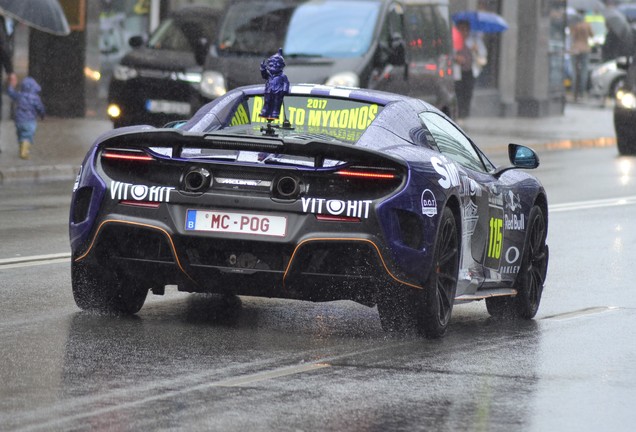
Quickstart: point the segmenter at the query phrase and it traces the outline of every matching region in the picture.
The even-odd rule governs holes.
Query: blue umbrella
[[[469,22],[471,27],[471,31],[487,33],[497,33],[502,32],[508,29],[508,25],[504,19],[499,15],[495,13],[483,11],[460,11],[452,15],[453,22],[457,24],[458,22],[465,21]]]

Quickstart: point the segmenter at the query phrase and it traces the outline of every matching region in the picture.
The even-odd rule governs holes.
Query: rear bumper
[[[301,241],[276,243],[238,239],[225,239],[185,235],[167,227],[153,223],[111,218],[100,223],[85,251],[74,256],[74,260],[112,268],[124,274],[150,281],[151,286],[178,285],[182,290],[196,292],[215,292],[311,300],[318,301],[345,299],[373,303],[378,289],[396,284],[422,288],[395,273],[380,239],[369,235],[322,232],[318,235],[301,236]]]

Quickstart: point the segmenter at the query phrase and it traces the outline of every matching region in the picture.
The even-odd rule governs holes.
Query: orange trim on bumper
[[[423,287],[402,280],[395,276],[389,269],[378,246],[371,240],[360,238],[313,238],[301,241],[294,250],[291,256],[283,277],[283,282],[286,280],[291,266],[293,262],[294,258],[300,247],[309,242],[318,241],[345,241],[352,242],[350,241],[364,242],[372,245],[375,249],[387,274],[398,283],[419,289],[423,289]]]
[[[170,234],[165,229],[155,226],[138,222],[115,220],[115,219],[103,221],[99,226],[88,248],[85,253],[75,259],[76,262],[83,260],[91,251],[99,234],[104,226],[109,223],[115,223],[131,225],[157,230],[163,233],[167,237],[174,257],[178,267],[192,282],[196,283],[196,281],[186,272],[181,263],[172,238]]]

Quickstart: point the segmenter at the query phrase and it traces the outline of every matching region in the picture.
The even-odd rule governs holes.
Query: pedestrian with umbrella
[[[632,56],[634,45],[634,37],[632,28],[624,14],[616,7],[615,1],[608,0],[606,4],[607,6],[603,14],[605,18],[605,23],[608,30],[602,50],[602,57],[603,61],[609,61],[621,56]]]
[[[460,49],[456,51],[454,58],[456,64],[459,69],[459,73],[456,73],[455,88],[458,104],[458,118],[462,119],[470,116],[470,108],[476,79],[480,73],[482,67],[486,64],[487,54],[485,46],[481,37],[471,33],[471,24],[467,21],[457,21],[456,26],[462,38],[463,42]]]
[[[13,19],[37,30],[61,36],[70,34],[70,29],[62,7],[57,0],[0,0],[0,83],[2,83],[2,68],[8,74],[7,83],[9,87],[16,87],[18,80],[13,68]],[[0,115],[2,112],[2,106],[0,97]]]
[[[454,43],[455,49],[455,89],[458,105],[458,119],[469,117],[476,78],[480,75],[483,68],[487,63],[487,50],[483,40],[483,33],[494,33],[501,32],[507,29],[508,25],[502,17],[494,13],[483,11],[461,11],[452,15],[453,21],[461,36],[461,42]]]

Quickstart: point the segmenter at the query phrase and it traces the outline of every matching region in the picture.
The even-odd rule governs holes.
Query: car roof
[[[289,95],[308,95],[349,99],[357,100],[358,101],[383,105],[399,101],[422,104],[422,110],[436,110],[436,108],[424,101],[403,95],[376,90],[353,87],[330,86],[321,84],[299,83],[297,84],[291,84]],[[235,89],[249,96],[263,94],[264,90],[264,84],[248,86]]]

